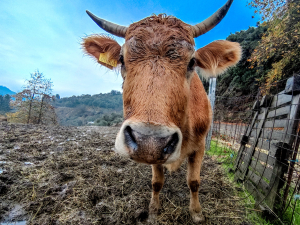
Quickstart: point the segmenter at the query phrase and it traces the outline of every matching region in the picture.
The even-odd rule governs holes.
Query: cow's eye
[[[189,70],[193,70],[193,69],[195,65],[195,58],[192,58],[189,63],[187,69]]]
[[[121,63],[123,67],[124,65],[124,60],[123,55],[120,55],[119,60]]]

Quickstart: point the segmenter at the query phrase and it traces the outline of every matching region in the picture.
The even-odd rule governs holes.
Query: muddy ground
[[[114,140],[119,128],[115,127],[63,127],[59,126],[51,127],[31,125],[9,124],[4,122],[0,124],[0,222],[26,220],[28,224],[147,224],[148,212],[148,206],[151,196],[151,166],[139,164],[123,158],[114,153]],[[237,195],[238,191],[225,175],[222,167],[206,155],[201,172],[201,182],[199,194],[207,224],[247,224],[242,204]],[[165,171],[166,180],[160,196],[162,206],[156,224],[193,224],[188,212],[189,198],[189,190],[186,184],[186,163],[184,163],[178,171],[170,173]]]

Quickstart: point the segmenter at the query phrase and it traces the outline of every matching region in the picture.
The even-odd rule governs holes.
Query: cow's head
[[[88,54],[96,58],[99,63],[111,69],[120,64],[123,83],[124,122],[118,134],[115,145],[116,151],[139,162],[154,164],[172,163],[179,158],[184,135],[188,134],[189,93],[192,78],[197,75],[194,71],[196,66],[200,67],[203,74],[210,76],[216,76],[221,73],[227,68],[237,63],[240,58],[241,52],[239,44],[226,41],[216,41],[196,51],[194,49],[194,38],[204,34],[220,22],[227,12],[233,0],[229,0],[224,6],[208,19],[194,26],[189,25],[174,17],[162,15],[148,17],[127,27],[114,24],[99,18],[88,12],[91,18],[103,29],[114,35],[125,38],[125,43],[122,47],[112,38],[101,35],[94,35],[84,38],[83,47]]]

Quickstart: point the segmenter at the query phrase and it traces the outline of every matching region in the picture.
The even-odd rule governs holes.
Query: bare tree
[[[43,118],[43,117],[47,112],[48,111],[54,111],[54,109],[49,102],[54,101],[55,97],[56,96],[51,96],[53,83],[52,84],[51,80],[44,79],[42,88],[40,88],[40,92],[39,94],[41,98],[40,102],[40,106],[38,112],[38,119],[37,124],[40,124]]]
[[[24,90],[14,95],[15,100],[13,101],[12,106],[17,109],[17,112],[10,115],[12,121],[15,122],[41,124],[56,124],[57,122],[56,116],[54,108],[50,103],[55,100],[55,96],[52,96],[52,90],[53,84],[50,79],[46,79],[38,70],[31,74],[31,78],[28,80],[26,80],[26,85],[24,86]]]
[[[37,71],[31,74],[31,79],[26,81],[25,91],[26,90],[28,90],[27,94],[28,93],[26,101],[30,102],[29,103],[28,116],[27,120],[27,124],[29,123],[31,118],[32,118],[32,109],[34,105],[36,99],[39,95],[40,94],[39,92],[42,87],[43,89],[43,82],[44,82],[43,78],[43,74],[41,73],[37,70]]]

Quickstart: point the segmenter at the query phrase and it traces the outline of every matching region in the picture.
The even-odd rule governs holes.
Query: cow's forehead
[[[167,16],[163,14],[159,15],[155,15],[146,18],[138,22],[131,24],[128,28],[125,38],[126,41],[130,40],[134,37],[135,40],[139,39],[140,40],[145,41],[149,40],[159,42],[170,41],[175,43],[179,43],[180,41],[184,41],[194,46],[193,31],[190,25],[185,23],[179,19],[175,17],[171,16]]]
[[[173,40],[167,39],[163,40],[157,39],[150,39],[146,41],[142,41],[137,37],[133,36],[128,40],[125,43],[121,48],[120,54],[127,57],[129,52],[131,58],[135,58],[137,57],[141,59],[144,58],[149,58],[153,57],[162,56],[167,57],[173,60],[175,60],[187,58],[191,58],[195,51],[194,46],[186,41],[181,39],[177,40],[171,39]]]
[[[176,39],[171,36],[172,37],[164,37],[163,39],[159,37],[154,37],[156,38],[150,37],[145,40],[139,39],[141,38],[137,36],[133,36],[128,40],[126,40],[124,45],[126,44],[127,46],[134,47],[138,46],[137,47],[141,46],[146,45],[151,48],[158,48],[161,46],[168,48],[175,48],[173,49],[179,48],[183,48],[189,50],[194,50],[194,46],[190,43],[180,38]]]

